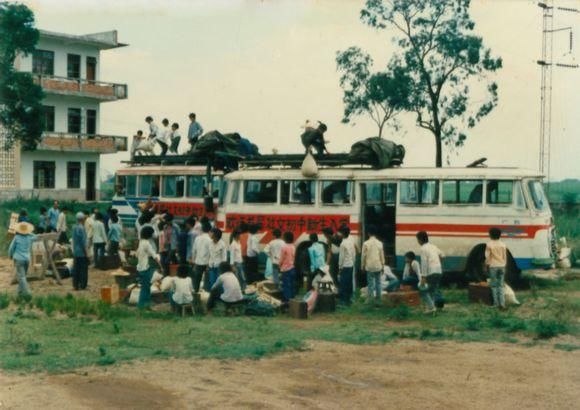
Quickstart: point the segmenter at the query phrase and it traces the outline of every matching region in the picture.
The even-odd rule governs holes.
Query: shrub
[[[537,322],[534,330],[537,338],[540,339],[550,339],[559,335],[567,332],[567,325],[559,321],[552,319],[541,319],[537,321]]]
[[[0,293],[0,310],[4,309],[8,307],[10,303],[10,297],[7,292],[6,294],[4,291],[4,293]]]

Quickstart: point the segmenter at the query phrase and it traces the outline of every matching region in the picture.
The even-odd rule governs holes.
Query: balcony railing
[[[113,101],[121,99],[126,99],[128,96],[127,84],[120,84],[89,80],[64,77],[49,75],[33,74],[34,81],[43,88],[45,92],[55,94],[80,96],[94,98],[104,101]]]
[[[115,153],[121,151],[127,151],[127,137],[119,136],[81,134],[52,132],[45,132],[40,143],[38,144],[37,149],[42,150],[80,152],[91,152],[104,154]]]

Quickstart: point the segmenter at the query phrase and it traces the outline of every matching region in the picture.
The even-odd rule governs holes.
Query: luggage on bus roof
[[[382,169],[403,164],[402,163],[405,155],[405,148],[401,145],[397,144],[392,141],[377,137],[373,137],[359,141],[352,145],[349,155],[350,161],[363,163],[367,163],[378,169]]]

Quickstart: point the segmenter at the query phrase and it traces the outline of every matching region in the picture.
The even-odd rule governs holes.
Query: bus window
[[[541,182],[537,180],[533,180],[528,182],[528,189],[530,193],[531,198],[535,208],[541,211],[549,209],[548,202],[543,189]]]
[[[201,176],[187,176],[187,197],[193,197],[202,198],[205,184],[205,178]]]
[[[283,181],[282,184],[281,203],[284,204],[311,205],[315,203],[316,193],[316,183],[313,181],[299,181],[295,180],[293,181]]]
[[[521,209],[526,209],[526,202],[523,193],[522,186],[520,181],[516,181],[515,184],[514,195],[516,208]]]
[[[137,194],[137,176],[133,175],[129,175],[125,177],[125,195],[128,196],[136,196]]]
[[[439,201],[439,181],[431,180],[403,180],[401,183],[400,193],[401,191],[400,204],[417,205],[436,205]]]
[[[228,188],[228,184],[226,180],[222,178],[221,177],[219,181],[221,188],[219,192],[219,204],[220,206],[224,205],[225,199],[227,195]]]
[[[220,176],[213,176],[212,179],[212,184],[213,198],[219,198],[221,189],[222,179]],[[205,182],[205,177],[204,180]]]
[[[443,204],[470,204],[475,205],[482,204],[483,200],[483,182],[476,180],[446,180],[442,182],[443,190]]]
[[[396,183],[391,182],[389,183],[369,183],[365,184],[366,188],[366,203],[370,205],[377,204],[385,204],[394,205],[396,201]]]
[[[233,181],[232,184],[232,192],[230,200],[231,205],[232,204],[237,204],[239,199],[239,191],[241,182],[239,181]]]
[[[258,204],[269,203],[277,203],[277,181],[269,180],[255,180],[251,181],[245,181],[244,198],[244,203],[254,203]]]
[[[163,176],[163,196],[170,198],[178,198],[183,197],[184,193],[185,185],[185,177],[181,176]]]
[[[350,181],[322,181],[321,188],[321,197],[323,205],[331,205],[350,204],[353,199],[351,196],[353,183]]]
[[[140,176],[139,179],[139,195],[142,196],[149,196],[151,195],[152,183],[152,176]]]
[[[513,193],[514,183],[513,181],[497,180],[489,180],[487,183],[487,203],[494,205],[511,205],[513,201]]]

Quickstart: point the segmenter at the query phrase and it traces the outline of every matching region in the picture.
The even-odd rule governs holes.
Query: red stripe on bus
[[[402,223],[397,225],[397,231],[399,236],[414,236],[415,232],[424,231],[433,236],[446,236],[469,237],[487,237],[489,229],[493,227],[500,228],[505,235],[514,237],[523,236],[530,238],[535,237],[536,233],[541,230],[550,229],[551,225],[497,225],[491,224],[487,225],[463,224],[442,224],[426,223],[422,224],[414,223],[408,224]],[[461,236],[461,234],[468,234],[470,233],[475,235],[469,235]]]

